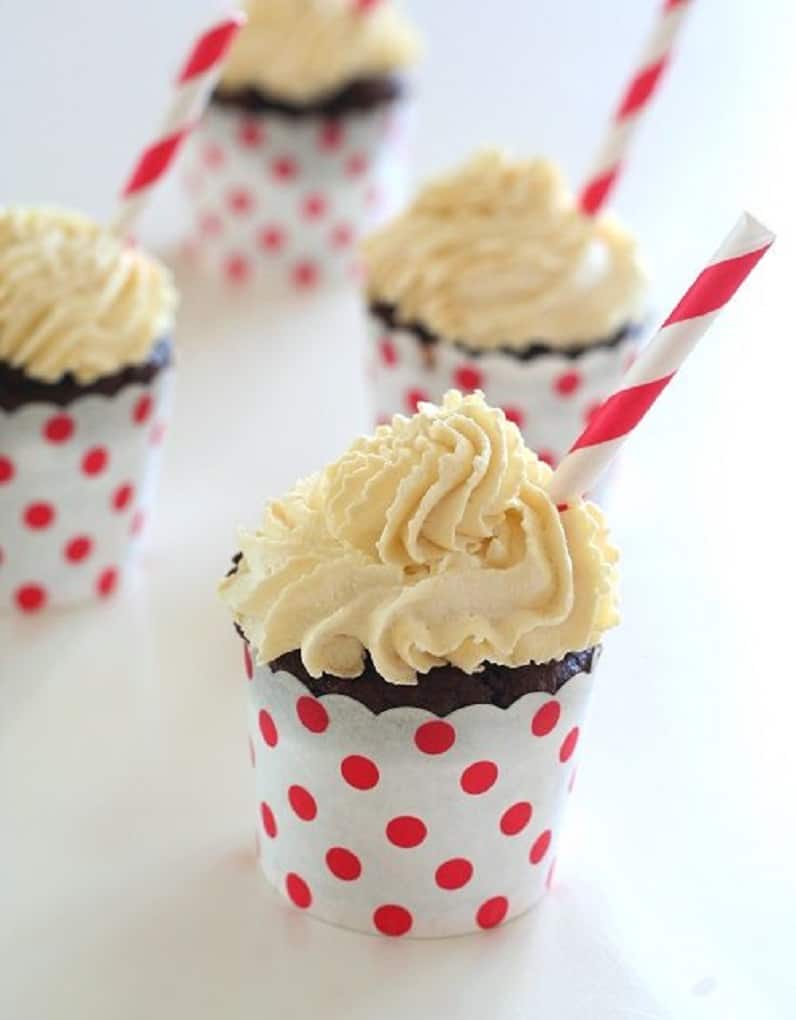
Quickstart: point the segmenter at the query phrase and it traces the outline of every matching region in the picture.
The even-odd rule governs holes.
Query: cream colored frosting
[[[358,10],[354,0],[252,0],[247,4],[248,22],[233,44],[221,77],[221,88],[259,87],[293,101],[309,101],[362,77],[380,75],[400,69],[414,61],[419,53],[419,40],[414,30],[387,0],[382,0],[369,10]]]
[[[158,262],[125,243],[109,231],[82,215],[55,208],[0,208],[0,358],[41,381],[53,382],[70,372],[83,384],[147,359],[154,341],[172,329],[177,297],[168,271]]]
[[[366,240],[363,246],[370,299],[396,305],[400,322],[419,322],[447,341],[460,341],[474,348],[521,347],[538,340],[557,347],[603,339],[642,314],[646,280],[630,235],[610,216],[588,217],[579,211],[557,168],[547,160],[517,161],[495,149],[478,153],[460,169],[427,185],[403,214]]]
[[[358,439],[340,459],[267,506],[262,526],[255,532],[240,532],[241,559],[236,573],[221,582],[220,592],[263,663],[297,648],[310,675],[359,676],[366,649],[382,677],[396,684],[415,684],[417,675],[448,661],[472,674],[486,661],[511,666],[540,663],[595,645],[617,621],[615,549],[609,544],[602,514],[596,506],[583,501],[561,515],[547,493],[552,471],[524,446],[519,430],[498,410],[488,407],[480,393],[465,396],[451,390],[440,407],[424,403],[412,419],[397,415],[370,437]]]

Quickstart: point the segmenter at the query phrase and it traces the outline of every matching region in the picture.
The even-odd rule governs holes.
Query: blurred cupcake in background
[[[386,0],[249,0],[247,23],[232,47],[220,81],[191,146],[186,179],[192,197],[194,228],[191,249],[201,266],[233,284],[256,283],[303,291],[349,279],[357,269],[356,245],[364,233],[400,208],[406,194],[406,154],[407,84],[403,72],[418,57],[419,39],[412,28]]]
[[[646,279],[632,236],[610,215],[589,216],[582,212],[556,166],[545,159],[516,160],[498,150],[480,152],[455,171],[428,184],[404,213],[367,239],[363,245],[369,318],[368,373],[374,419],[381,423],[398,411],[413,413],[421,400],[439,400],[452,385],[465,392],[480,389],[520,427],[527,443],[551,466],[558,462],[598,405],[613,391],[632,358],[645,310]]]
[[[177,297],[166,268],[83,215],[54,208],[0,208],[0,607],[32,612],[114,593],[146,521],[153,495],[158,450],[165,427],[171,378],[171,341]]]

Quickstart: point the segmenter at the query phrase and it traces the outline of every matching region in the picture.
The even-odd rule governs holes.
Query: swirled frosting
[[[460,169],[427,185],[403,214],[366,240],[363,246],[370,300],[396,305],[399,321],[420,323],[446,341],[460,341],[473,348],[524,347],[535,341],[562,347],[606,338],[643,312],[645,279],[632,238],[610,216],[588,217],[580,212],[555,165],[545,160],[515,161],[495,149],[478,154]]]
[[[55,208],[0,208],[0,359],[44,382],[55,382],[68,372],[84,384],[146,359],[154,342],[172,328],[177,297],[168,271],[158,262],[120,240],[114,234],[82,215]]]
[[[356,79],[386,74],[401,69],[415,60],[419,51],[419,40],[413,29],[387,0],[382,0],[369,10],[359,10],[353,0],[249,0],[247,6],[248,22],[233,44],[221,77],[221,88],[259,87],[269,92],[293,101],[309,101],[346,85]]]
[[[340,459],[268,505],[259,530],[240,533],[241,558],[236,572],[222,582],[219,591],[263,663],[297,648],[310,675],[359,676],[366,650],[382,678],[397,684],[410,684],[437,664],[450,663],[472,674],[486,662],[512,666],[541,663],[593,646],[616,621],[616,552],[609,542],[601,511],[584,501],[560,515],[546,491],[552,471],[524,446],[518,429],[478,394],[465,396],[451,390],[440,407],[425,403],[412,419],[397,415],[371,437],[358,439]]]

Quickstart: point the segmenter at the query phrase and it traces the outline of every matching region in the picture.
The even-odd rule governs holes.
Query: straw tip
[[[744,210],[740,215],[736,229],[740,233],[747,239],[751,247],[756,249],[770,246],[776,238],[776,234],[747,210]]]

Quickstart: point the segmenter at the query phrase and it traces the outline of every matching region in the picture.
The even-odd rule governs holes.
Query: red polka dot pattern
[[[343,144],[345,135],[342,124],[336,120],[325,122],[321,129],[319,141],[320,147],[325,150],[337,150],[341,148]]]
[[[286,181],[294,179],[298,174],[299,170],[297,162],[289,156],[276,158],[271,165],[271,168],[274,178],[280,181]]]
[[[153,407],[153,400],[151,394],[143,394],[138,399],[134,407],[132,416],[135,424],[142,424],[150,419]]]
[[[545,736],[551,732],[555,727],[559,720],[561,712],[561,706],[557,701],[551,700],[541,707],[534,715],[531,724],[531,731],[534,736],[541,737]]]
[[[378,784],[380,776],[379,770],[375,763],[367,757],[359,755],[349,755],[340,764],[341,773],[347,784],[359,790],[370,790]]]
[[[312,733],[323,733],[329,725],[329,716],[322,703],[313,697],[303,696],[297,700],[296,708],[298,717],[303,726]]]
[[[259,243],[261,248],[268,252],[278,252],[284,247],[286,236],[282,228],[275,226],[269,226],[260,231],[259,238]]]
[[[273,812],[269,805],[262,801],[260,807],[261,817],[263,829],[268,837],[272,839],[276,838],[277,834],[277,823]]]
[[[550,845],[552,837],[552,832],[548,829],[542,832],[537,838],[533,844],[529,856],[530,862],[534,865],[538,864],[545,857]]]
[[[112,499],[112,505],[115,511],[123,511],[131,504],[134,494],[134,486],[130,483],[124,483],[115,490]]]
[[[400,905],[392,904],[385,904],[377,908],[373,915],[373,924],[377,931],[384,935],[398,937],[406,934],[412,929],[413,919],[410,911]]]
[[[422,820],[413,816],[398,816],[388,822],[385,830],[387,838],[394,846],[404,849],[411,849],[421,844],[427,836],[427,828]]]
[[[379,348],[381,359],[384,364],[389,367],[395,366],[398,361],[398,355],[395,346],[387,337],[380,341]]]
[[[419,409],[420,402],[427,402],[431,399],[426,391],[418,389],[412,389],[407,392],[405,400],[405,405],[410,414],[416,413]]]
[[[306,197],[302,204],[302,213],[307,219],[314,220],[321,218],[327,212],[327,202],[323,195],[319,194],[311,194]]]
[[[102,597],[108,597],[115,591],[118,583],[118,572],[114,567],[104,569],[97,579],[96,585],[98,595]]]
[[[569,396],[575,393],[581,385],[581,377],[579,373],[575,371],[568,371],[558,376],[555,381],[554,386],[557,393],[561,396]]]
[[[527,826],[531,819],[533,811],[532,806],[529,801],[522,801],[516,803],[507,809],[501,817],[500,824],[500,829],[503,834],[509,836],[513,836],[518,834]]]
[[[579,728],[576,726],[568,733],[561,745],[559,753],[559,758],[562,763],[567,762],[572,756],[576,748],[579,736]]]
[[[464,858],[454,858],[442,863],[435,871],[435,882],[441,888],[447,890],[456,890],[465,886],[471,879],[474,871],[472,863]]]
[[[4,484],[8,483],[13,479],[15,472],[15,468],[11,459],[5,456],[0,456],[0,484]]]
[[[269,747],[276,747],[278,742],[278,732],[272,716],[267,710],[263,709],[259,711],[258,723],[261,734],[264,741]]]
[[[479,761],[468,766],[463,772],[460,779],[460,785],[464,792],[471,795],[480,795],[489,790],[496,783],[498,776],[498,767],[493,761]]]
[[[480,370],[472,366],[463,366],[457,370],[454,376],[454,380],[457,387],[466,393],[483,387],[484,383],[483,376]]]
[[[346,172],[352,176],[358,176],[364,174],[368,168],[368,161],[366,156],[361,153],[355,153],[346,161]]]
[[[266,138],[266,133],[263,127],[254,119],[245,119],[241,124],[238,131],[238,138],[241,144],[247,148],[256,148],[262,146]]]
[[[415,733],[415,743],[418,749],[427,755],[436,755],[441,754],[449,750],[455,742],[456,734],[454,727],[450,724],[441,720],[433,720],[420,725]]]
[[[304,821],[311,821],[317,816],[317,803],[311,793],[305,787],[298,785],[292,785],[288,791],[288,800],[297,817]]]
[[[476,913],[476,922],[479,927],[483,929],[489,929],[497,926],[505,919],[509,906],[508,899],[504,896],[497,896],[483,902]]]
[[[31,583],[19,587],[15,594],[15,600],[18,606],[23,612],[30,613],[37,612],[45,607],[47,600],[47,594],[46,590],[43,586]]]
[[[227,203],[230,210],[235,214],[246,215],[250,213],[255,205],[254,196],[247,190],[243,188],[234,188],[227,194]]]
[[[295,906],[301,909],[306,909],[312,904],[312,896],[310,888],[305,880],[295,873],[288,873],[285,879],[285,887],[288,896]]]
[[[524,412],[519,408],[512,406],[507,406],[502,409],[507,420],[514,423],[517,427],[521,429],[524,427],[526,419]]]
[[[96,476],[104,471],[108,465],[109,457],[107,449],[101,446],[97,446],[88,450],[84,455],[81,462],[81,468],[83,473],[90,477]]]
[[[39,502],[28,505],[24,512],[24,522],[27,527],[34,530],[40,530],[48,528],[53,522],[55,518],[55,511],[51,504],[44,502]]]
[[[307,289],[313,287],[318,283],[319,277],[319,272],[318,268],[313,262],[307,261],[298,262],[293,268],[292,273],[292,279],[296,288],[301,289]]]
[[[85,560],[90,554],[92,550],[92,542],[89,536],[78,536],[68,541],[64,548],[64,557],[68,562],[76,564]]]
[[[67,414],[56,414],[47,421],[44,427],[44,436],[49,442],[56,443],[60,443],[68,441],[74,433],[75,427],[73,419]]]
[[[249,263],[245,256],[238,254],[232,254],[226,260],[224,266],[224,272],[227,279],[232,283],[241,283],[246,281],[249,277],[251,273],[251,268]]]
[[[358,879],[362,871],[361,861],[352,851],[341,847],[333,847],[327,853],[325,858],[328,869],[334,876],[343,881],[349,882]]]

